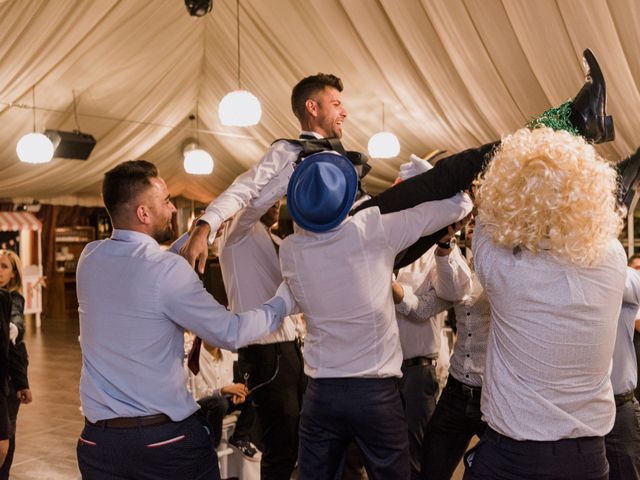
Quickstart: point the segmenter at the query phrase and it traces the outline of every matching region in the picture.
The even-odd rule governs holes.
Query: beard
[[[157,227],[154,231],[152,237],[159,243],[157,244],[162,244],[172,239],[173,237],[173,228],[171,222],[170,222],[163,227]]]

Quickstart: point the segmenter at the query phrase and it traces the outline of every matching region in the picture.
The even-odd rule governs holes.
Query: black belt
[[[114,418],[92,422],[85,418],[85,424],[104,428],[132,428],[152,426],[164,424],[172,422],[171,418],[164,414],[156,414],[154,415],[135,417],[122,417]]]
[[[635,397],[634,396],[634,391],[632,390],[628,391],[621,394],[614,395],[614,396],[616,407],[619,407],[627,403],[632,401]]]
[[[403,360],[402,364],[402,368],[414,366],[431,365],[436,365],[437,359],[435,358],[431,358],[424,356],[418,356],[409,359]]]
[[[447,387],[453,388],[460,392],[464,395],[470,398],[480,398],[482,390],[481,387],[476,387],[470,386],[459,381],[450,374],[447,381]]]

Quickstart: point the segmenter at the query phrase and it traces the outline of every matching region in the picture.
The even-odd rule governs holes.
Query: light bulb
[[[259,122],[262,114],[261,105],[259,101],[252,93],[243,90],[239,90],[228,93],[220,102],[218,109],[218,115],[222,124],[228,126],[236,126],[243,127],[255,125]]]
[[[16,151],[19,158],[22,162],[36,164],[47,163],[53,158],[54,150],[53,144],[49,138],[43,134],[39,133],[29,133],[20,138],[17,144]]]
[[[392,158],[398,156],[400,149],[400,144],[398,138],[392,133],[383,131],[375,134],[369,139],[368,148],[369,155],[373,158]]]
[[[184,168],[187,173],[192,174],[204,175],[213,173],[214,163],[212,156],[206,151],[200,148],[196,148],[185,152],[184,153]]]

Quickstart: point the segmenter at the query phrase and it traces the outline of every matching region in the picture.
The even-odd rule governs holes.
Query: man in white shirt
[[[209,343],[234,350],[275,330],[293,307],[285,285],[273,298],[254,310],[238,314],[231,313],[213,299],[189,264],[174,252],[162,250],[158,244],[170,239],[172,215],[175,211],[165,183],[152,163],[140,160],[122,163],[106,173],[102,189],[104,202],[115,228],[111,238],[90,243],[84,249],[78,263],[77,278],[82,356],[80,395],[86,422],[77,447],[78,463],[83,477],[94,479],[133,478],[184,478],[185,471],[198,478],[219,478],[219,471],[209,427],[200,415],[198,405],[188,390],[183,366],[185,329],[192,331]]]
[[[604,480],[609,477],[603,436],[614,426],[615,404],[609,375],[626,273],[626,256],[617,238],[622,226],[622,212],[616,202],[616,173],[583,138],[544,128],[534,130],[522,129],[505,138],[481,180],[477,195],[478,214],[473,243],[475,269],[491,306],[491,319],[481,406],[488,428],[474,452],[467,453],[465,479],[559,479]]]
[[[239,369],[241,374],[248,373],[249,388],[266,383],[252,394],[252,399],[255,404],[262,437],[261,479],[290,479],[297,460],[299,415],[306,379],[303,371],[302,356],[298,343],[294,319],[286,316],[278,330],[239,350]],[[282,280],[277,251],[270,229],[278,220],[280,204],[265,203],[265,197],[255,197],[248,206],[235,216],[223,234],[220,257],[223,279],[231,311],[242,311],[257,307],[274,294]]]
[[[640,406],[634,395],[634,390],[637,385],[637,360],[633,341],[634,337],[636,319],[640,304],[640,272],[628,266],[622,305],[618,321],[611,373],[611,378],[616,408],[615,422],[613,428],[605,437],[606,453],[610,468],[609,480],[640,480]]]
[[[232,185],[209,205],[186,245],[181,249],[181,254],[202,273],[206,262],[207,241],[212,242],[219,226],[258,196],[266,197],[264,202],[272,204],[283,196],[302,149],[300,145],[285,141],[276,141],[257,164],[237,178]],[[361,204],[360,209],[375,206],[384,214],[415,206],[422,202],[449,198],[457,192],[470,188],[471,183],[482,170],[488,157],[499,142],[493,142],[455,154],[439,161],[434,169],[388,189],[381,194]],[[340,150],[339,142],[347,112],[341,100],[342,81],[334,75],[320,73],[303,79],[293,88],[291,97],[292,109],[300,123],[302,138],[329,139]],[[567,118],[561,119],[566,125],[596,143],[612,140],[614,132],[613,121],[605,112],[606,96],[604,80],[596,59],[588,49],[583,54],[589,68],[584,85],[573,100],[563,105],[564,109],[552,109],[541,116],[539,122],[543,123],[550,118],[557,124],[556,112],[562,111]],[[427,251],[446,230],[416,242],[396,261],[396,268],[408,265]],[[632,189],[637,181],[638,170],[630,167],[623,172],[623,184]],[[361,178],[366,174],[368,166],[353,160]]]
[[[409,475],[408,439],[398,381],[401,374],[402,357],[390,281],[395,255],[421,236],[431,233],[465,216],[472,209],[469,199],[461,194],[451,199],[424,203],[411,209],[384,215],[376,208],[369,208],[351,217],[347,216],[355,197],[358,179],[353,166],[343,157],[329,152],[308,157],[294,173],[287,194],[289,210],[299,230],[283,241],[280,252],[282,274],[305,316],[307,327],[304,356],[306,373],[310,377],[301,413],[299,462],[300,477],[308,480],[333,478],[342,461],[349,441],[355,440],[361,451],[371,479],[406,479]]]

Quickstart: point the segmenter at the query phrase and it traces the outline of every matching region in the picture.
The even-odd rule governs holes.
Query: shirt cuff
[[[403,292],[404,292],[403,299],[400,303],[396,305],[396,311],[401,314],[406,316],[410,314],[409,313],[417,308],[419,300],[413,291],[412,287],[408,285],[402,284]]]
[[[209,224],[211,229],[208,238],[208,243],[212,244],[216,237],[217,231],[224,221],[221,215],[213,211],[209,211],[204,213],[197,221],[203,221]]]

